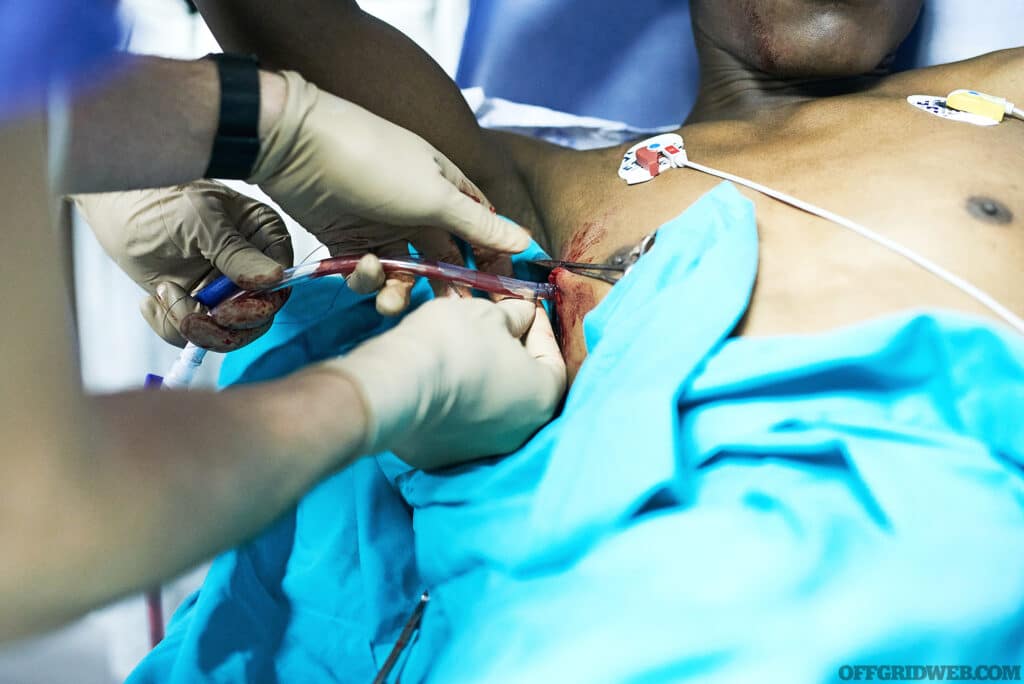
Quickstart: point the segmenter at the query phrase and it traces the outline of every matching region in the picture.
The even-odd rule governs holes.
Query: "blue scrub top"
[[[122,35],[115,0],[0,0],[0,122],[40,109],[50,83],[65,83],[75,87],[93,80],[98,69],[111,62]]]

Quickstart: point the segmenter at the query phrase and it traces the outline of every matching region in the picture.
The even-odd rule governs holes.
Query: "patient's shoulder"
[[[963,77],[978,81],[978,86],[960,86],[964,87],[973,87],[1018,102],[1024,101],[1024,47],[998,51],[958,63],[963,70]]]
[[[1001,50],[965,60],[897,74],[885,80],[884,90],[914,91],[923,94],[944,95],[953,90],[963,88],[979,90],[1017,102],[1024,100],[1024,47]]]

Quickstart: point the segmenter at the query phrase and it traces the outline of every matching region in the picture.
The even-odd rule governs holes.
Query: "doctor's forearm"
[[[220,86],[216,66],[209,60],[185,61],[135,56],[126,59],[119,74],[98,89],[77,99],[71,109],[68,155],[61,190],[66,193],[99,192],[167,186],[189,182],[202,177],[207,168],[219,118]],[[261,108],[259,127],[261,137],[276,119],[283,105],[284,81],[278,74],[260,72]]]
[[[52,502],[46,507],[29,507],[17,522],[17,532],[5,535],[6,552],[19,561],[0,572],[0,593],[6,606],[0,617],[0,639],[52,626],[125,594],[151,586],[251,537],[277,517],[316,481],[358,458],[367,423],[358,395],[346,378],[308,371],[276,382],[220,393],[137,392],[93,399],[83,422],[78,453],[40,455],[39,461],[54,464],[38,488],[29,477],[19,485]],[[59,601],[45,594],[58,586]]]
[[[315,481],[356,457],[365,437],[365,415],[355,390],[340,375],[309,370],[275,382],[220,394],[149,392],[91,398],[82,393],[67,316],[67,285],[55,265],[61,244],[49,223],[51,203],[46,184],[46,134],[42,120],[32,120],[0,127],[0,204],[4,209],[4,229],[0,231],[0,253],[12,255],[0,270],[0,282],[8,296],[0,297],[0,521],[0,641],[54,625],[124,594],[152,584],[256,533]]]

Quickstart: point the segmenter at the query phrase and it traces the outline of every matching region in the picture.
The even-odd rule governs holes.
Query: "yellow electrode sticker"
[[[958,111],[947,106],[945,97],[918,95],[907,96],[907,101],[916,108],[942,118],[963,123],[967,123],[979,126],[997,126],[998,122],[990,118],[966,112]]]

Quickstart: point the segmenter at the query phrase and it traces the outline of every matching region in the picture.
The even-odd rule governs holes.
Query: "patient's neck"
[[[700,85],[696,102],[686,124],[720,120],[748,120],[766,111],[830,96],[848,94],[865,90],[875,85],[889,73],[886,64],[869,73],[852,77],[832,78],[783,78],[756,70],[698,35],[697,42],[700,59]]]

